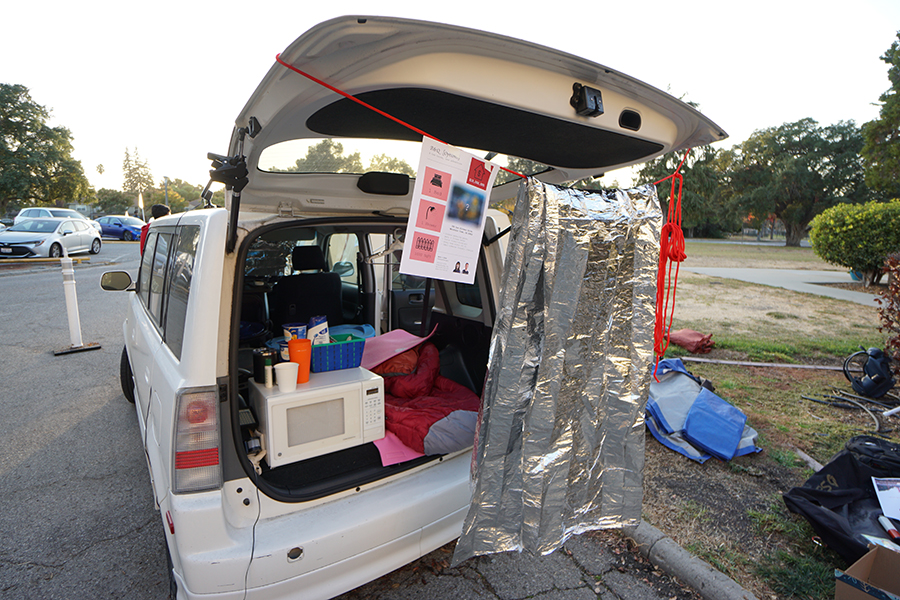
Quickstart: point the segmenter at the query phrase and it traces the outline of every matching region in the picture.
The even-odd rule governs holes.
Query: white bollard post
[[[63,255],[60,259],[62,269],[64,290],[65,295],[71,345],[69,349],[53,352],[57,355],[86,350],[92,350],[101,348],[99,344],[92,344],[85,346],[83,342],[78,308],[74,274],[73,260],[69,257],[67,251],[63,247]]]
[[[67,311],[71,345],[74,348],[83,346],[78,308],[74,274],[73,260],[68,255],[64,247],[63,249],[63,256],[60,261],[62,267],[63,281]]]

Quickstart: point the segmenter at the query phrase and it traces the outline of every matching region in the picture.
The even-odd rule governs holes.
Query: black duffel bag
[[[863,534],[890,539],[877,520],[882,513],[871,478],[900,477],[900,445],[873,436],[856,436],[847,442],[844,449],[833,457],[823,468],[811,477],[800,487],[793,488],[783,495],[784,502],[791,511],[805,517],[821,540],[840,555],[848,564],[852,564],[868,551],[868,543]]]

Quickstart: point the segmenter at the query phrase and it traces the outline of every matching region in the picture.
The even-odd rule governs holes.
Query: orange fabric
[[[383,376],[400,375],[407,375],[415,372],[419,357],[418,346],[393,357],[378,365],[371,370],[375,373]]]

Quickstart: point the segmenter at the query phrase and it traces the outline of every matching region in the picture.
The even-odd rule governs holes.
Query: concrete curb
[[[685,550],[673,540],[656,528],[643,521],[636,527],[623,528],[623,534],[634,540],[641,554],[654,565],[693,588],[706,600],[758,600],[756,596],[743,588],[733,580]]]

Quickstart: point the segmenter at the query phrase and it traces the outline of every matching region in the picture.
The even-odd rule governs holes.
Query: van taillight
[[[192,492],[220,488],[222,484],[222,473],[220,463],[218,400],[215,387],[179,391],[176,400],[176,421],[174,445],[173,492],[178,493]]]

